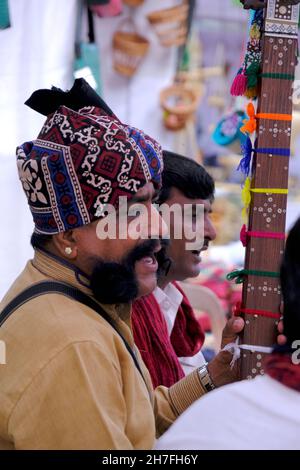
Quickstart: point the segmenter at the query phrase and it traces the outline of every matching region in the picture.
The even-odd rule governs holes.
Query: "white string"
[[[231,363],[230,362],[231,370],[234,366],[236,361],[240,358],[241,350],[247,350],[253,352],[259,352],[269,354],[272,352],[273,348],[264,346],[254,345],[238,344],[239,342],[239,338],[237,338],[235,342],[227,344],[222,350],[223,351],[227,351],[231,353],[232,353],[233,357]]]

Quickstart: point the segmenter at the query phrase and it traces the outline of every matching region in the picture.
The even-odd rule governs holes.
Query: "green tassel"
[[[240,284],[243,283],[244,280],[245,270],[241,269],[243,270],[237,270],[230,273],[226,275],[226,279],[229,281],[235,280],[236,284]]]
[[[247,81],[247,89],[249,88],[253,88],[257,87],[260,69],[260,67],[259,63],[255,63],[255,62],[248,67],[246,71]]]

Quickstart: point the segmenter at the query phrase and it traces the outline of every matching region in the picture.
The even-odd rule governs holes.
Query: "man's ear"
[[[77,259],[78,252],[78,248],[76,240],[76,235],[74,230],[67,230],[69,231],[59,233],[54,235],[52,241],[55,248],[59,255],[66,259],[73,260]]]

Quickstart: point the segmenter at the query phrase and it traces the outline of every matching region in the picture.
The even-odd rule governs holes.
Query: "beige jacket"
[[[153,391],[149,374],[134,344],[130,326],[130,306],[101,305],[112,317],[117,318],[118,329],[135,351],[144,375],[144,381],[118,333],[96,312],[78,302],[59,294],[46,294],[27,302],[9,317],[0,329],[0,340],[6,342],[6,365],[0,365],[0,449],[151,449],[155,442],[155,436],[163,433],[181,412],[204,393],[196,372],[169,388],[161,387]],[[91,295],[86,283],[72,268],[37,250],[34,259],[28,262],[24,270],[12,286],[0,304],[0,312],[7,303],[25,288],[40,281],[53,279],[71,284]]]

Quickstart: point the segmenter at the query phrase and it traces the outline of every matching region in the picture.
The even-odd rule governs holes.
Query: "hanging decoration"
[[[188,20],[189,6],[187,1],[183,1],[180,5],[152,12],[147,15],[147,18],[149,22],[154,28],[161,45],[168,47],[173,46],[180,46],[185,44],[187,38],[188,28]]]
[[[143,59],[147,54],[149,47],[149,43],[148,39],[137,33],[135,24],[131,18],[127,18],[122,20],[117,30],[113,36],[113,51],[114,69],[123,76],[129,77],[133,76],[136,72]],[[127,26],[127,30],[123,29]]]
[[[242,124],[246,117],[245,112],[241,110],[237,110],[226,115],[228,116],[223,117],[217,125],[212,135],[213,139],[218,145],[228,147],[231,151],[235,151],[235,153],[240,153],[241,146],[246,142],[246,136],[239,130]]]
[[[249,31],[249,36],[245,58],[243,64],[233,82],[231,89],[231,94],[234,96],[245,96],[250,99],[254,99],[257,95],[257,86],[261,65],[261,33],[263,21],[263,10],[256,10],[253,14]]]
[[[246,139],[241,145],[242,158],[237,169],[237,170],[242,172],[243,174],[247,176],[250,174],[251,164],[252,157],[253,153],[252,143],[249,137],[247,135]]]
[[[160,104],[164,112],[163,117],[165,127],[170,130],[177,131],[184,128],[188,120],[192,118],[197,108],[199,100],[199,97],[193,89],[186,86],[183,84],[179,83],[170,86],[164,89],[160,93]]]

